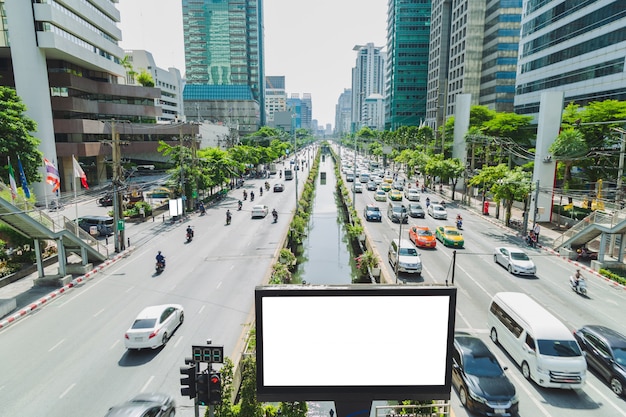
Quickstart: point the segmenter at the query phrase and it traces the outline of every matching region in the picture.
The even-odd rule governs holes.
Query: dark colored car
[[[370,204],[370,205],[365,206],[363,215],[367,221],[373,221],[382,222],[382,217],[381,212],[378,206],[377,206]]]
[[[273,191],[276,192],[283,192],[284,190],[284,184],[280,183],[278,183],[273,186]]]
[[[455,333],[453,356],[452,384],[458,392],[459,398],[463,406],[472,411],[490,416],[508,416],[517,415],[519,402],[514,385],[510,381],[504,374],[506,368],[502,368],[493,354],[481,339],[466,333]]]
[[[415,218],[425,218],[425,212],[423,208],[420,203],[408,203],[407,207],[409,216]]]
[[[588,366],[597,371],[609,384],[613,392],[618,395],[624,395],[626,386],[626,336],[606,327],[599,325],[586,325],[573,333],[584,353]]]
[[[124,403],[110,408],[105,417],[174,417],[175,413],[175,402],[173,398],[168,395],[159,393],[143,393]]]
[[[370,191],[376,191],[378,189],[378,185],[373,181],[369,181],[367,184],[367,190]]]

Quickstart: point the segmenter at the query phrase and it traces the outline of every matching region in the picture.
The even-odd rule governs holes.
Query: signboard
[[[170,216],[178,216],[184,214],[183,211],[183,202],[182,198],[179,198],[175,199],[170,199],[169,202],[169,212]]]
[[[427,287],[383,285],[313,286],[273,286],[256,287],[255,296],[257,351],[257,396],[260,401],[375,400],[450,400],[451,377],[456,297],[456,289],[451,287]]]
[[[205,345],[206,346],[192,345],[192,356],[194,362],[215,363],[223,363],[224,356],[223,355],[223,346]]]

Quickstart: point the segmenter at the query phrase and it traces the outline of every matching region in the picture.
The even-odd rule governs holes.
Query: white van
[[[488,322],[491,340],[501,346],[521,368],[523,376],[543,387],[556,388],[580,388],[585,384],[587,366],[585,358],[571,331],[553,315],[524,293],[510,292],[500,292],[493,297],[488,312]]]

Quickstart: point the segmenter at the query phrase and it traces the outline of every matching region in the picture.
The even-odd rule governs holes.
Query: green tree
[[[126,71],[127,76],[130,80],[130,81],[134,83],[137,73],[134,69],[132,63],[131,57],[129,55],[125,55],[121,62],[120,62]]]
[[[279,407],[280,413],[281,411],[281,416],[288,417],[306,417],[307,415],[308,407],[306,402],[302,401],[300,402],[281,402]]]
[[[154,80],[151,74],[144,69],[143,68],[137,77],[137,82],[143,86],[146,87],[154,87],[155,85]]]
[[[38,149],[40,140],[30,134],[38,129],[35,122],[25,115],[26,107],[13,88],[0,86],[0,154],[5,158],[9,156],[17,177],[17,156],[20,157],[26,177],[29,183],[41,181],[42,177],[39,171],[42,164],[42,153]],[[0,174],[3,181],[8,181],[8,169],[7,160],[3,159],[0,163]],[[15,179],[19,184],[19,178]]]
[[[531,173],[524,171],[520,166],[511,171],[506,170],[506,164],[501,164],[505,169],[499,168],[506,174],[492,185],[491,191],[494,195],[496,202],[504,201],[505,215],[505,224],[509,224],[512,206],[514,201],[522,201],[526,202],[527,197],[531,190]]]
[[[234,364],[230,358],[226,357],[222,367],[220,370],[222,385],[222,395],[221,402],[214,407],[215,417],[234,417],[235,415],[232,405],[231,400],[233,396],[234,387],[233,386],[233,374]],[[207,416],[209,411],[207,407]]]
[[[567,129],[563,130],[549,148],[549,150],[557,161],[557,163],[562,163],[564,166],[564,178],[565,187],[569,188],[571,177],[571,169],[574,163],[584,157],[588,151],[586,142],[583,135],[579,130],[572,128]]]
[[[240,365],[242,368],[242,378],[240,392],[241,403],[240,404],[240,411],[239,415],[242,417],[263,417],[263,409],[261,403],[257,401],[256,392],[256,358],[253,356],[249,356],[242,360]]]

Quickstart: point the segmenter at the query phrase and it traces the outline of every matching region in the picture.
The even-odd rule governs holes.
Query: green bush
[[[602,275],[610,279],[611,280],[616,282],[622,285],[626,285],[626,278],[618,274],[613,272],[606,269],[600,269],[599,272]]]

